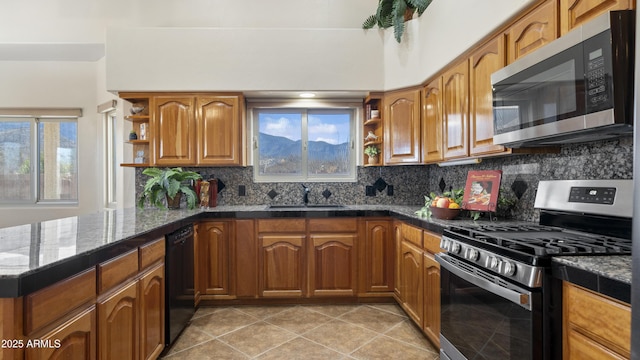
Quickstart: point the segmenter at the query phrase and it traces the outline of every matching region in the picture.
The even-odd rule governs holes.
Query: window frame
[[[23,122],[29,124],[30,142],[30,180],[29,189],[30,199],[18,200],[0,199],[0,206],[32,205],[45,206],[77,206],[79,203],[80,192],[79,191],[80,175],[79,170],[79,143],[78,116],[64,114],[60,115],[35,115],[12,114],[12,111],[8,111],[8,115],[0,114],[0,122]],[[77,196],[75,199],[44,199],[40,189],[40,181],[41,175],[39,170],[39,166],[41,159],[40,143],[39,139],[40,133],[39,126],[43,121],[48,122],[73,122],[76,126],[75,163],[76,174],[75,189]]]
[[[252,148],[251,152],[252,158],[250,162],[254,169],[254,182],[258,183],[291,182],[308,182],[312,183],[323,182],[357,182],[357,163],[359,154],[355,139],[359,137],[361,130],[358,119],[362,118],[362,102],[350,99],[345,101],[327,100],[314,101],[310,100],[297,100],[285,101],[277,100],[254,102],[248,101],[249,124]],[[301,112],[302,118],[301,132],[302,148],[302,171],[300,175],[261,175],[259,171],[259,115],[260,111]],[[343,110],[351,112],[350,134],[348,144],[350,150],[349,159],[349,174],[341,176],[325,175],[308,175],[308,115],[309,111],[326,111],[338,111]]]

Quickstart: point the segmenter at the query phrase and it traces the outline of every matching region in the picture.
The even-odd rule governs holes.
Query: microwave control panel
[[[606,46],[607,42],[610,37],[610,31],[606,31],[585,41],[584,46],[584,59],[586,103],[587,111],[589,113],[609,108],[612,100],[611,67],[611,56],[609,48],[611,48]]]

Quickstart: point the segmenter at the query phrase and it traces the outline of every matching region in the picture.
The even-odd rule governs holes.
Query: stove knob
[[[503,274],[507,276],[511,276],[515,274],[516,270],[516,266],[515,263],[511,262],[505,262],[504,265],[503,270]]]
[[[449,245],[450,241],[446,239],[442,239],[441,242],[440,247],[443,249],[448,251],[449,249]]]
[[[450,250],[451,253],[455,254],[459,253],[461,249],[460,244],[456,243],[457,242],[452,242],[449,250]]]
[[[491,256],[489,259],[489,267],[492,269],[497,270],[499,267],[500,263],[499,259],[494,256]]]
[[[475,261],[477,260],[479,256],[479,252],[475,249],[471,248],[467,248],[465,252],[465,256],[468,260]]]

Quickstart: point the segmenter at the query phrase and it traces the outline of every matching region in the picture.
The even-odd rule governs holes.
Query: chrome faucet
[[[310,188],[303,184],[301,184],[304,190],[303,199],[303,201],[305,206],[308,204],[309,200],[308,193],[309,195],[310,189]]]

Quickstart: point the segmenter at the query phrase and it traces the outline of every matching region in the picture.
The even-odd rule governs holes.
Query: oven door
[[[541,292],[523,288],[506,281],[494,274],[489,273],[464,261],[443,253],[435,255],[441,266],[441,359],[543,359]]]

